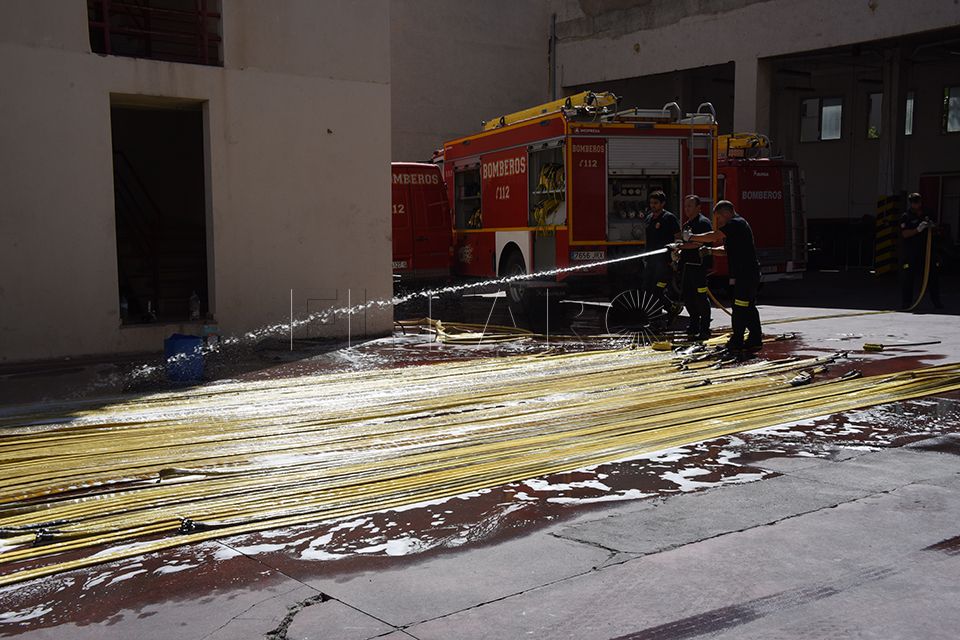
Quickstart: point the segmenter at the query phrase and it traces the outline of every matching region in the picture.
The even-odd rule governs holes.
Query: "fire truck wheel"
[[[503,266],[500,272],[500,277],[509,277],[526,274],[526,268],[522,254],[516,250],[511,250],[504,259]],[[522,283],[519,285],[508,285],[506,290],[508,300],[512,305],[519,306],[523,306],[527,298],[527,289]]]

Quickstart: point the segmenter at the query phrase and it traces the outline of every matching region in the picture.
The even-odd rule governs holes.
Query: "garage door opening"
[[[127,103],[121,98],[112,98],[111,112],[120,317],[124,325],[204,319],[209,313],[208,295],[207,226],[205,187],[203,110],[201,103],[152,105]]]

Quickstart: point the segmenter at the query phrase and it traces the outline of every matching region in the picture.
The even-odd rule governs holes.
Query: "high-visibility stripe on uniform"
[[[656,286],[660,288],[666,288],[667,284],[667,282],[660,281],[662,282],[656,282]]]
[[[697,289],[697,293],[703,294],[707,293],[708,289],[707,287],[700,287]]]
[[[746,300],[735,299],[734,302],[736,306],[744,307],[748,307],[750,306],[750,302]]]

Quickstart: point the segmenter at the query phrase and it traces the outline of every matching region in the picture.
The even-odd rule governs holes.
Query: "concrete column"
[[[913,191],[905,182],[904,160],[905,152],[905,141],[904,126],[906,99],[908,91],[908,64],[902,46],[884,51],[882,72],[883,94],[878,179],[878,195],[893,195],[903,191]]]
[[[770,62],[761,59],[746,58],[735,61],[734,116],[733,120],[734,132],[757,132],[770,135],[770,106],[772,73]]]

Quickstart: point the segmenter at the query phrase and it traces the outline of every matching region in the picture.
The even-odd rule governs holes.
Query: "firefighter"
[[[680,246],[678,265],[680,272],[682,298],[690,319],[687,329],[687,337],[692,340],[705,340],[710,337],[711,307],[707,292],[707,274],[712,266],[712,258],[701,244],[685,241],[696,234],[708,233],[713,230],[710,220],[701,213],[701,199],[695,195],[687,195],[683,202],[683,223],[681,235],[684,242]]]
[[[645,219],[646,250],[659,250],[674,242],[680,230],[679,223],[676,216],[665,209],[666,196],[663,191],[655,191],[650,194],[648,202],[650,210]],[[643,288],[646,293],[659,303],[661,310],[665,310],[666,306],[665,292],[671,275],[670,252],[664,252],[645,258],[643,276]]]
[[[909,208],[901,217],[900,225],[901,235],[901,309],[909,309],[914,302],[914,283],[918,276],[922,280],[926,259],[927,234],[934,234],[937,227],[923,208],[921,194],[912,192],[908,197]],[[940,298],[939,282],[940,260],[938,239],[935,235],[931,240],[931,253],[928,280],[928,289],[933,306],[938,309],[943,308]]]
[[[689,241],[706,245],[715,242],[724,244],[707,251],[727,253],[729,268],[735,298],[732,313],[732,335],[726,346],[733,351],[750,350],[758,350],[762,348],[762,331],[759,313],[755,303],[760,282],[760,267],[758,262],[752,229],[745,219],[738,215],[731,201],[721,200],[713,207],[718,224],[718,229],[710,232],[690,235]],[[745,337],[747,330],[749,335]]]

